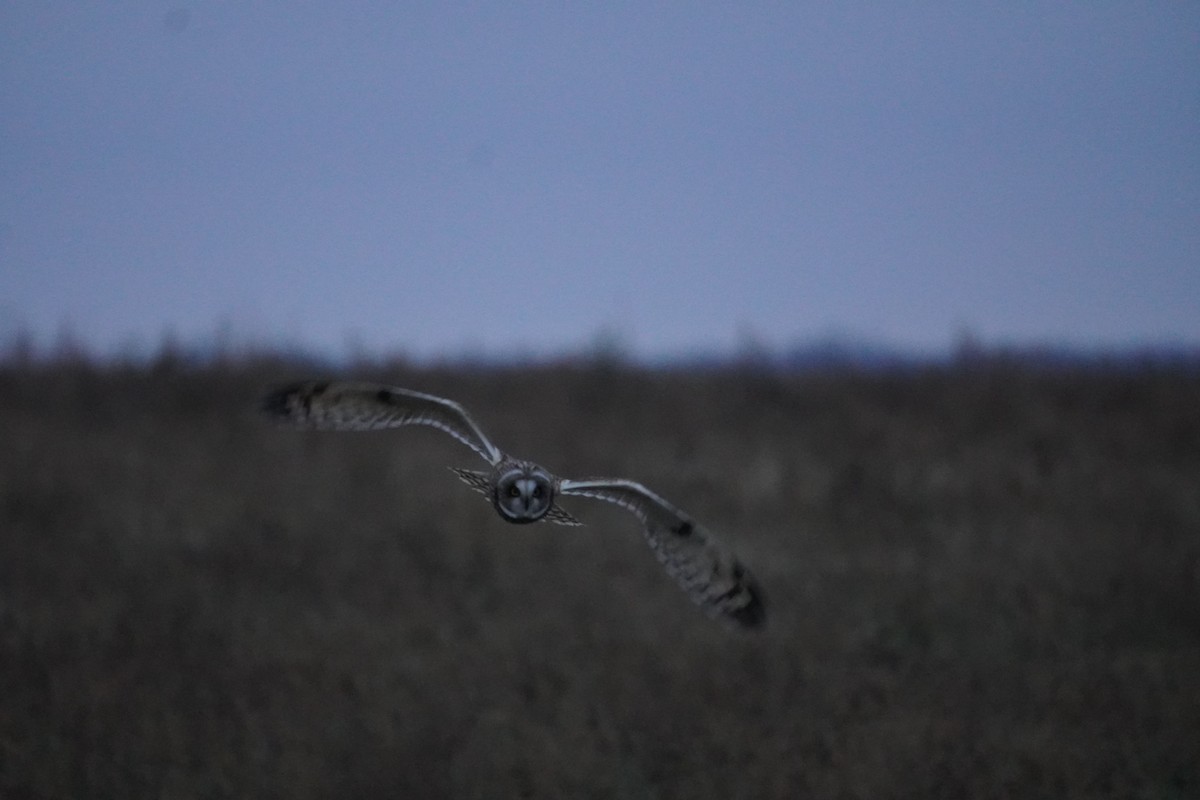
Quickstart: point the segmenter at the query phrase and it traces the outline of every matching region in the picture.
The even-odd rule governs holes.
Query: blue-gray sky
[[[836,332],[923,350],[944,348],[968,330],[983,343],[1125,346],[1159,342],[1200,344],[1200,3],[590,3],[586,4],[30,2],[0,7],[0,335],[23,327],[47,344],[65,327],[98,352],[155,344],[166,331],[186,340],[229,328],[236,337],[340,351],[348,344],[413,354],[534,354],[576,349],[607,329],[642,356],[734,347],[749,335],[775,347]]]

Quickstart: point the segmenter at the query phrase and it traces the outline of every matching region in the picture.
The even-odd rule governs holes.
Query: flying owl
[[[633,513],[642,523],[644,536],[658,560],[695,603],[710,616],[747,628],[761,627],[765,618],[761,589],[739,560],[693,519],[639,483],[623,479],[596,478],[577,480],[556,477],[538,464],[510,457],[493,444],[463,407],[454,401],[410,390],[366,383],[309,381],[278,388],[263,400],[263,409],[269,416],[308,428],[334,430],[371,430],[423,424],[446,432],[475,451],[491,468],[481,471],[451,467],[462,480],[487,498],[504,521],[520,525],[545,520],[573,526],[582,524],[557,503],[560,496],[589,497],[613,503]]]

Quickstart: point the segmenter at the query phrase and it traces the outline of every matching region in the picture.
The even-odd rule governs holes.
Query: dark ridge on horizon
[[[1117,345],[1083,345],[1044,343],[1014,343],[986,344],[969,337],[951,347],[923,350],[852,336],[826,336],[803,340],[784,347],[757,346],[748,350],[727,351],[716,348],[643,356],[604,342],[540,355],[526,352],[510,357],[495,353],[463,352],[418,357],[399,349],[393,351],[337,353],[292,343],[266,344],[207,339],[185,341],[167,336],[156,346],[101,353],[73,336],[42,348],[26,333],[18,332],[0,345],[0,365],[79,363],[96,365],[201,367],[206,365],[274,362],[303,365],[315,370],[338,370],[360,366],[376,367],[391,364],[429,368],[495,369],[562,366],[665,370],[743,370],[784,373],[822,371],[890,372],[916,369],[1010,365],[1043,370],[1154,368],[1200,370],[1200,345],[1175,342]]]

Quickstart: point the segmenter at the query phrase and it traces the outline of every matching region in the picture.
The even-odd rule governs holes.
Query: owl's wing
[[[642,521],[644,535],[659,561],[690,597],[711,617],[727,619],[749,629],[760,626],[765,620],[763,594],[756,581],[736,557],[686,514],[637,482],[618,479],[590,479],[586,480],[562,480],[559,489],[561,494],[591,497],[616,504],[632,512]]]
[[[309,381],[285,386],[270,393],[263,399],[262,410],[270,416],[305,427],[332,430],[370,430],[413,425],[426,425],[442,430],[465,444],[493,465],[501,461],[502,453],[486,436],[464,408],[454,401],[410,390],[367,383]]]

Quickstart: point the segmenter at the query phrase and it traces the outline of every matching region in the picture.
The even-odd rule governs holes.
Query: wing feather
[[[449,434],[469,447],[494,466],[504,455],[486,436],[462,406],[451,400],[410,390],[369,383],[309,381],[288,385],[271,392],[263,399],[262,410],[269,415],[303,427],[332,430],[371,430],[412,425],[427,425]]]
[[[755,579],[736,557],[690,517],[639,483],[621,479],[590,479],[586,480],[562,480],[560,487],[561,494],[589,497],[613,503],[634,513],[643,522],[643,533],[655,556],[693,601],[712,617],[726,619],[748,628],[758,627],[766,620],[762,592]]]

